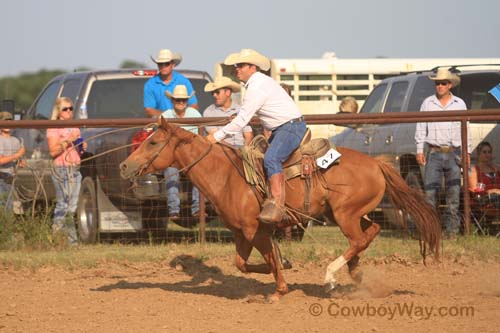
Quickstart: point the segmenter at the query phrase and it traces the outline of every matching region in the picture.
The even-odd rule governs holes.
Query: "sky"
[[[132,60],[154,67],[149,55],[156,56],[159,50],[166,48],[182,54],[183,60],[179,68],[204,70],[213,75],[214,64],[221,61],[229,54],[244,48],[252,48],[271,58],[319,58],[326,52],[335,52],[338,58],[439,58],[500,57],[499,28],[500,0],[469,1],[461,0],[364,0],[309,0],[305,1],[289,0],[194,0],[190,1],[154,0],[42,0],[2,0],[0,4],[2,15],[0,21],[1,47],[0,77],[18,75],[24,72],[35,72],[41,69],[60,69],[70,71],[82,66],[97,69],[117,69],[124,60]]]

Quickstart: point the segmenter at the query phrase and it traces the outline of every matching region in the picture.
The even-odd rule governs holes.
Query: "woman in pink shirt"
[[[78,239],[74,220],[79,194],[82,177],[80,171],[80,160],[79,147],[75,146],[74,142],[80,138],[80,128],[49,128],[47,131],[47,140],[50,154],[53,159],[52,179],[56,193],[56,204],[54,213],[52,229],[55,234],[60,233],[67,234],[69,245],[78,245]],[[51,120],[73,120],[73,104],[70,98],[62,97],[57,99],[54,105]],[[84,150],[87,144],[82,143]]]

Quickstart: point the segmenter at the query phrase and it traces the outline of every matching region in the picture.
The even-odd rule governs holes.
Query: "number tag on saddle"
[[[325,169],[327,168],[341,156],[339,152],[332,148],[330,148],[327,153],[323,156],[319,158],[316,159],[316,162],[319,167]]]

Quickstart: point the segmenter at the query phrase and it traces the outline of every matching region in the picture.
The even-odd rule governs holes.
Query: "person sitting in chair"
[[[477,163],[473,166],[469,175],[469,189],[473,192],[482,195],[488,194],[489,202],[494,204],[496,208],[500,208],[500,167],[493,163],[492,148],[491,143],[484,141],[477,146]]]

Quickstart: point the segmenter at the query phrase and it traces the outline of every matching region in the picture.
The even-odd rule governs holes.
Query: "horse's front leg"
[[[267,264],[248,264],[248,258],[254,246],[248,241],[240,230],[239,230],[235,232],[235,236],[236,254],[235,263],[236,267],[243,273],[254,273],[267,274],[271,273],[271,267]]]
[[[270,235],[268,231],[264,231],[259,229],[257,231],[252,239],[252,245],[260,252],[267,264],[275,279],[276,283],[276,291],[271,300],[276,300],[288,292],[288,287],[281,271],[281,266],[277,255],[273,248],[273,243]]]

